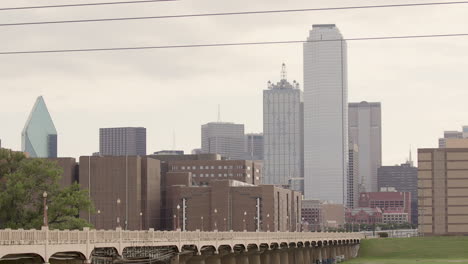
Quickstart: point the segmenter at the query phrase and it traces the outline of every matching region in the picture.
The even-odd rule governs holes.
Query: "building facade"
[[[202,153],[209,153],[220,154],[224,157],[231,159],[243,159],[245,156],[245,142],[244,125],[224,122],[212,122],[201,126],[201,131]]]
[[[35,158],[57,158],[57,152],[58,138],[57,131],[50,115],[44,100],[42,96],[39,96],[36,101],[26,123],[21,135],[22,137],[22,151],[27,153],[28,157]]]
[[[304,191],[305,199],[315,199],[326,200],[341,204],[346,204],[348,153],[348,101],[347,68],[347,44],[336,25],[314,25],[306,42],[303,49],[304,53],[304,183]]]
[[[411,216],[412,224],[417,224],[418,218],[418,209],[417,188],[418,190],[417,181],[418,169],[411,165],[411,161],[400,165],[392,166],[383,166],[378,169],[378,184],[379,190],[383,188],[394,187],[396,191],[403,192],[411,192]]]
[[[409,216],[408,217],[409,223],[411,223],[411,192],[399,192],[393,191],[391,192],[375,192],[361,193],[359,201],[359,207],[374,208],[378,208],[384,213],[388,212],[401,211]]]
[[[456,148],[452,146],[454,148],[424,149],[418,149],[418,185],[419,229],[426,235],[468,235],[468,148]]]
[[[264,138],[262,133],[250,133],[245,135],[245,142],[246,146],[245,147],[246,155],[243,159],[252,160],[258,160],[263,161],[264,157],[264,149],[263,151]]]
[[[305,223],[307,223],[309,231],[313,231],[317,232],[323,230],[323,226],[322,225],[323,221],[322,208],[322,204],[320,200],[303,200],[302,203],[301,213]]]
[[[146,128],[142,127],[120,127],[118,128],[100,128],[99,132],[99,136],[100,148],[99,154],[103,156],[133,156],[138,155],[142,156],[146,155]]]
[[[82,188],[88,191],[93,202],[96,212],[91,213],[87,212],[81,212],[80,217],[86,219],[98,229],[114,229],[119,226],[126,230],[134,230],[154,228],[159,230],[161,220],[160,216],[161,204],[161,182],[160,161],[155,159],[137,156],[109,156],[105,157],[89,156],[81,156],[79,162],[79,182]]]
[[[362,191],[369,192],[378,192],[377,171],[382,163],[382,141],[381,136],[382,132],[381,123],[381,104],[378,102],[373,102],[369,103],[364,101],[359,103],[349,103],[349,113],[348,117],[349,127],[349,139],[353,144],[357,144],[359,149],[359,176],[364,188]]]
[[[215,230],[222,231],[290,231],[299,231],[301,227],[301,197],[300,193],[270,185],[257,186],[232,180],[215,180],[210,182],[208,186],[191,186],[190,173],[168,173],[166,199],[168,203],[165,217],[169,223],[170,229],[180,229],[184,231],[192,231],[196,230],[211,231]]]
[[[348,187],[347,196],[347,208],[353,208],[358,205],[359,196],[360,190],[361,185],[359,181],[359,154],[358,156],[359,150],[356,144],[349,143],[349,155],[348,160],[349,164],[348,166],[347,189]]]
[[[350,209],[346,209],[346,221],[347,223],[356,224],[368,224],[366,225],[383,223],[383,214],[381,209],[379,208],[374,208],[364,207],[366,208],[359,207],[355,207],[357,208]]]
[[[296,82],[292,84],[287,81],[284,63],[280,82],[274,84],[269,82],[268,89],[263,91],[263,118],[265,166],[264,172],[266,184],[288,185],[291,179],[303,178],[303,121],[302,92]]]

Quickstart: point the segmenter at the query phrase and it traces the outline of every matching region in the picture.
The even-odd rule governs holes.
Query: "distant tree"
[[[7,153],[1,150],[0,155],[0,228],[27,229],[33,228],[38,229],[43,225],[44,210],[43,201],[43,193],[47,191],[48,223],[50,229],[80,229],[84,227],[91,226],[86,220],[78,218],[79,211],[94,211],[94,209],[88,195],[87,191],[81,190],[79,185],[76,183],[65,188],[60,188],[59,181],[62,174],[62,169],[53,162],[45,159],[26,159],[22,153]]]

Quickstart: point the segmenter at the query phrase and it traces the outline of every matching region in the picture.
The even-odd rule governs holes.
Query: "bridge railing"
[[[91,243],[96,244],[101,243],[134,242],[164,242],[211,241],[215,240],[220,241],[226,240],[249,241],[288,241],[340,240],[351,239],[360,239],[364,236],[358,233],[312,232],[224,232],[176,231],[155,231],[151,229],[143,231],[111,230],[91,230],[86,228],[82,231],[78,230],[49,230],[46,228],[41,230],[12,230],[10,229],[0,230],[0,245],[31,245],[56,244],[76,244]]]

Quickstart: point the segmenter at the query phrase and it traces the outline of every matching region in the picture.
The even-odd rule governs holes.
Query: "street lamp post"
[[[48,216],[47,199],[47,195],[48,195],[46,191],[44,191],[43,196],[43,216],[44,214],[43,221],[43,225],[44,227],[48,227]]]
[[[121,201],[120,198],[117,198],[117,207],[118,211],[117,222],[117,227],[120,228],[121,228],[120,221],[120,205]]]
[[[268,213],[267,215],[267,231],[269,232],[270,231],[269,224],[269,219],[270,215]]]
[[[214,231],[217,231],[217,210],[215,207],[214,212]]]
[[[181,208],[179,204],[177,206],[177,211],[176,226],[176,230],[180,229],[179,228],[179,212],[180,208]]]
[[[97,212],[97,216],[96,227],[97,230],[100,226],[100,214],[101,212],[98,208]]]
[[[199,217],[201,218],[201,230],[203,233],[204,229],[204,225],[203,227],[204,222],[203,224],[204,217],[203,216]]]
[[[176,225],[176,220],[177,222],[176,218],[176,214],[174,214],[173,217],[173,222],[174,230],[176,231],[177,230]]]
[[[225,231],[227,231],[227,220],[228,219],[224,218],[224,225],[225,229],[224,227]]]
[[[139,213],[140,219],[140,230],[142,230],[142,217],[143,213],[141,212]]]
[[[243,223],[244,231],[246,231],[246,217],[247,213],[248,212],[244,211]]]

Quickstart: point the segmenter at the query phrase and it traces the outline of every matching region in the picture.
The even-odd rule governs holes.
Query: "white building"
[[[202,125],[201,132],[202,150],[201,148],[202,153],[209,153],[220,154],[224,157],[231,159],[243,159],[245,156],[245,142],[244,125],[224,122],[213,122]]]
[[[328,25],[314,25],[304,46],[304,170],[305,199],[318,199],[340,204],[346,204],[348,153],[348,128],[347,59],[347,45],[336,25],[326,24]]]
[[[290,179],[303,178],[303,132],[302,97],[302,93],[297,83],[290,84],[286,78],[286,73],[285,66],[283,63],[283,71],[281,81],[276,84],[269,83],[268,89],[263,91],[263,116],[264,144],[264,178],[263,183],[270,184],[286,185],[290,184]]]
[[[378,169],[382,164],[381,114],[381,104],[378,102],[367,103],[369,102],[362,102],[358,103],[349,103],[349,139],[353,144],[357,144],[359,150],[358,155],[358,171],[359,183],[363,185],[364,190],[358,190],[361,192],[378,192],[378,186],[377,182],[378,174]]]

